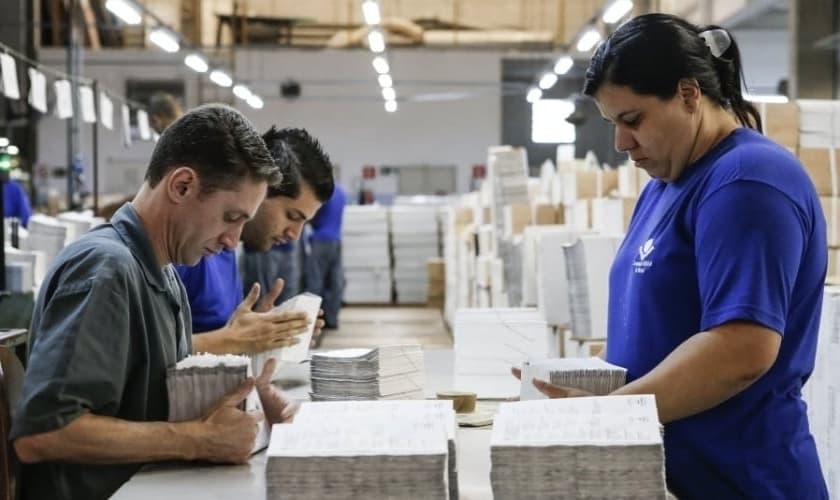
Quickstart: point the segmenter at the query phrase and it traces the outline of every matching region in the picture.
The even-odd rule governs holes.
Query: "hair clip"
[[[732,42],[730,35],[726,30],[718,28],[702,31],[698,34],[709,48],[714,57],[719,58],[728,50]]]

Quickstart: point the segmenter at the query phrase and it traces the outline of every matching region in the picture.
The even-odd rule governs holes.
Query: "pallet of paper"
[[[253,375],[250,359],[246,356],[232,355],[200,354],[186,357],[168,370],[166,380],[169,404],[169,421],[174,422],[200,419],[225,396],[238,387],[248,377]],[[258,433],[252,453],[267,447],[269,428],[264,418],[260,420]],[[240,406],[242,410],[262,413],[262,407],[255,388]]]

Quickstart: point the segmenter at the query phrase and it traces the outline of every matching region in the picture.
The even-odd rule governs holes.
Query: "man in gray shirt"
[[[22,463],[22,499],[108,499],[145,462],[165,460],[201,460],[226,463],[246,462],[257,431],[257,418],[236,408],[256,383],[250,378],[197,421],[167,423],[168,406],[165,381],[166,369],[192,351],[190,311],[184,290],[170,263],[196,264],[202,257],[237,245],[244,223],[255,214],[269,186],[277,185],[281,176],[260,136],[243,116],[227,106],[209,105],[192,110],[165,130],[152,155],[143,186],[130,204],[123,205],[108,224],[97,228],[64,249],[56,259],[40,289],[31,327],[31,352],[20,403],[15,414],[10,437]],[[279,419],[286,403],[264,382],[259,390],[269,420]]]

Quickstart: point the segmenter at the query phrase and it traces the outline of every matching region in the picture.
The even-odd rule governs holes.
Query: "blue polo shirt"
[[[21,185],[12,179],[4,183],[4,202],[3,204],[5,217],[15,217],[19,219],[23,227],[27,227],[29,219],[31,215],[31,207],[29,199]]]
[[[342,188],[336,184],[333,194],[329,200],[322,205],[310,223],[312,229],[312,233],[310,239],[316,241],[340,241],[344,208],[346,201],[346,195]]]
[[[686,170],[676,182],[651,181],[641,195],[626,236],[610,271],[607,361],[628,368],[628,382],[645,375],[692,335],[738,319],[753,322],[778,332],[783,337],[778,358],[770,370],[746,390],[714,408],[665,426],[666,471],[669,488],[681,499],[703,498],[822,499],[828,497],[800,391],[813,370],[827,261],[826,224],[815,189],[798,160],[781,147],[750,129],[738,129]]]
[[[202,258],[196,266],[175,266],[187,292],[192,314],[193,329],[195,333],[200,333],[215,330],[225,326],[238,305],[243,299],[242,283],[237,266],[235,251],[223,250],[222,252]]]

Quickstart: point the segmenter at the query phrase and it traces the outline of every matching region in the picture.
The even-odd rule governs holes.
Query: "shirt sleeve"
[[[116,278],[99,277],[72,284],[62,284],[46,304],[33,325],[36,338],[31,350],[20,403],[13,419],[12,438],[51,431],[63,427],[84,413],[90,412],[101,415],[114,415],[119,407],[128,373],[132,370],[128,363],[131,340],[127,288]]]
[[[697,215],[695,240],[698,280],[702,305],[701,329],[707,330],[725,323],[739,320],[755,322],[783,334],[793,289],[812,223],[806,219],[792,199],[777,189],[764,183],[740,180],[727,184],[701,201]]]

